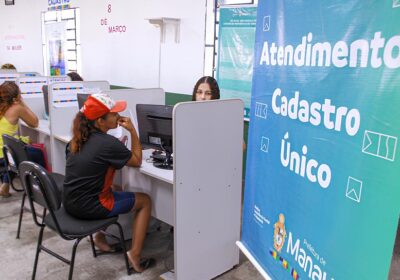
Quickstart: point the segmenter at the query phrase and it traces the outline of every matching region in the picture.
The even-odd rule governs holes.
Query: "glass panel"
[[[75,29],[75,20],[71,19],[73,20],[69,20],[65,21],[68,23],[66,25],[67,29]]]
[[[80,74],[82,74],[82,62],[81,64],[82,59],[81,54],[81,50],[80,45],[77,45],[77,72]]]
[[[67,30],[66,33],[66,38],[69,39],[74,39],[75,41],[75,30]]]
[[[206,47],[205,50],[204,70],[204,75],[211,76],[213,76],[213,47]]]
[[[76,42],[74,41],[68,41],[67,40],[66,45],[67,50],[75,50],[76,48]]]
[[[75,16],[75,9],[67,9],[69,10],[65,10],[61,11],[61,19],[67,19],[74,18]]]
[[[81,9],[77,8],[74,10],[76,11],[75,14],[75,19],[76,33],[77,31],[76,36],[76,42],[79,46],[81,44],[80,37],[81,39],[80,34],[80,10]]]
[[[72,9],[61,11],[47,11],[42,13],[42,32],[43,56],[44,66],[47,62],[47,47],[45,39],[45,26],[44,26],[46,22],[65,21],[66,23],[67,29],[73,29],[71,30],[67,30],[66,33],[67,39],[69,39],[66,43],[67,50],[66,55],[66,59],[68,62],[68,71],[81,71],[80,36],[80,22],[79,20],[80,12],[79,8]],[[45,72],[47,72],[46,65],[44,68],[45,76],[50,74]]]
[[[205,44],[208,45],[213,45],[214,43],[214,7],[213,0],[207,0],[206,17],[206,40]]]
[[[215,41],[215,47],[216,45],[214,52],[215,50],[215,54],[213,55],[218,56],[218,40]]]
[[[57,15],[56,11],[47,11],[49,12],[45,12],[44,15],[44,20],[45,22],[50,21],[56,21],[57,19]]]
[[[229,5],[246,4],[253,4],[254,1],[252,0],[218,0],[219,5]]]
[[[76,71],[77,69],[77,65],[76,61],[68,61],[68,72],[72,71]]]
[[[57,15],[57,21],[59,21],[60,23],[61,19],[61,11],[56,11]]]
[[[44,68],[43,75],[48,76],[51,74],[47,72],[49,71],[48,70],[46,66],[47,60],[48,60],[46,50],[47,49],[46,45],[44,45],[42,46],[43,58],[43,64]]]
[[[68,51],[66,54],[67,61],[68,60],[76,60],[77,58],[76,52],[74,51]]]
[[[41,29],[42,45],[45,45],[46,44],[45,39],[45,34],[44,36],[45,28],[45,14],[47,13],[43,12],[41,14]]]

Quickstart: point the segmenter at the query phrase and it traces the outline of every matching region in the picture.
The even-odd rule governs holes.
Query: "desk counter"
[[[48,120],[40,119],[39,122],[39,124],[37,128],[33,128],[29,126],[23,121],[20,122],[21,126],[22,126],[29,129],[36,130],[41,133],[46,135],[50,136],[51,132],[50,134],[49,122]]]

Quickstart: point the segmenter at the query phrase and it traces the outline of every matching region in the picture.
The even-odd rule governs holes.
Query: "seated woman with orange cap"
[[[73,122],[73,137],[70,143],[67,158],[63,197],[64,208],[72,215],[84,219],[96,219],[109,217],[135,210],[135,216],[132,229],[132,245],[127,254],[134,270],[140,272],[154,264],[154,259],[141,259],[140,257],[151,213],[151,201],[149,195],[142,193],[112,191],[114,171],[125,166],[140,167],[142,160],[142,148],[136,131],[130,119],[117,114],[126,109],[126,101],[114,101],[108,95],[99,93],[89,96],[82,108],[77,114]],[[127,149],[116,137],[107,134],[108,130],[115,128],[119,125],[129,131],[131,138],[131,150]],[[95,245],[104,251],[108,251],[110,248],[101,232],[95,235]]]

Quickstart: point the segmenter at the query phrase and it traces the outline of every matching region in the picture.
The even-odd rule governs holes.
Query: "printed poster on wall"
[[[46,53],[47,59],[46,71],[51,76],[61,76],[66,74],[67,64],[66,54],[67,50],[66,45],[66,22],[56,22],[54,23],[49,23],[45,25],[46,37],[46,45],[47,49]]]
[[[320,1],[290,0],[284,1],[260,0],[257,19],[253,84],[243,220],[242,243],[262,268],[274,279],[388,279],[399,220],[400,204],[400,157],[399,153],[400,113],[400,0],[334,0]]]
[[[249,119],[251,89],[253,70],[253,57],[257,8],[255,7],[242,7],[240,8],[220,8],[219,35],[219,40],[218,63],[216,76],[220,90],[221,98],[239,98],[243,100],[245,104],[245,108],[244,117]]]

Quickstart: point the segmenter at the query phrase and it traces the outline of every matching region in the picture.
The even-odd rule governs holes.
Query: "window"
[[[218,4],[221,6],[226,5],[235,5],[250,4],[254,4],[255,1],[253,0],[218,0]]]
[[[253,4],[257,6],[258,0],[206,0],[206,23],[205,42],[204,65],[204,75],[210,76],[214,76],[216,69],[217,54],[219,23],[219,6],[240,5],[246,5]]]
[[[66,73],[73,71],[81,74],[81,53],[80,30],[80,12],[79,8],[72,8],[67,10],[55,11],[47,11],[42,13],[42,46],[43,50],[44,70],[45,75],[50,75],[46,66],[47,60],[47,55],[46,51],[47,47],[47,43],[45,39],[45,24],[53,22],[60,22],[65,21],[67,26],[66,35],[67,41],[66,45],[67,49],[66,55],[67,65]]]

